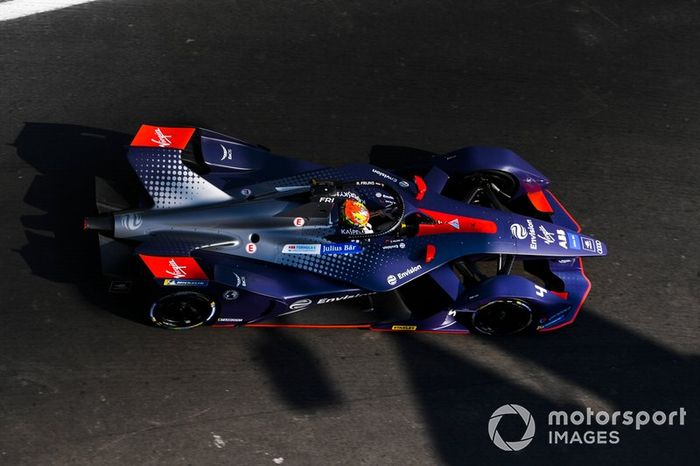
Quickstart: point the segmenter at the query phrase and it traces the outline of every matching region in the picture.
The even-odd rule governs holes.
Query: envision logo
[[[535,433],[535,422],[529,411],[520,405],[514,404],[508,404],[500,407],[494,411],[489,421],[488,427],[489,437],[496,446],[502,450],[507,451],[518,451],[523,449],[531,443]],[[506,415],[519,415],[526,426],[526,428],[520,440],[514,441],[504,441],[497,429],[501,418]]]

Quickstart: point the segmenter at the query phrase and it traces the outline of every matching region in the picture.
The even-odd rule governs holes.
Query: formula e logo
[[[181,266],[176,263],[175,259],[169,259],[169,265],[172,270],[166,270],[165,272],[171,275],[175,278],[181,278],[186,277],[186,270],[187,266]]]
[[[289,305],[289,309],[295,311],[303,310],[312,304],[312,301],[309,299],[300,299]]]
[[[151,142],[155,143],[159,145],[159,147],[165,147],[170,146],[171,142],[172,135],[165,135],[161,129],[160,128],[156,128],[154,132],[157,139],[151,139]]]
[[[387,278],[387,283],[392,286],[396,284],[397,283],[397,279],[395,275],[389,275]]]
[[[563,248],[564,249],[568,249],[568,245],[566,232],[564,230],[558,229],[556,230],[558,241],[559,246]]]
[[[127,230],[133,231],[138,229],[142,224],[143,222],[141,214],[137,213],[131,213],[125,215],[121,217],[121,223],[123,227]]]
[[[226,160],[232,160],[232,150],[231,148],[227,148],[223,145],[221,143],[220,146],[222,150],[222,156],[221,161]]]
[[[500,407],[493,412],[488,424],[488,430],[489,436],[495,446],[504,451],[520,451],[529,445],[534,437],[536,428],[534,419],[528,410],[521,406],[516,404],[508,404]],[[507,415],[519,415],[526,427],[524,432],[520,440],[512,441],[506,441],[502,438],[497,429],[502,417]]]
[[[593,239],[581,236],[580,239],[581,239],[582,249],[588,251],[592,252],[596,252],[595,245],[595,243]],[[602,249],[602,244],[601,246],[601,251]]]
[[[511,225],[510,230],[512,235],[516,238],[520,240],[526,239],[527,235],[527,231],[524,226],[521,225],[521,224],[515,223]]]

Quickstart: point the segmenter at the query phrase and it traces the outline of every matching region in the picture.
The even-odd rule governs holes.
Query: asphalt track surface
[[[693,1],[371,2],[211,2],[130,0],[95,2],[0,23],[0,210],[2,322],[0,329],[0,464],[238,464],[243,465],[418,464],[697,464],[700,246],[700,5]],[[610,256],[584,261],[593,288],[576,324],[553,334],[497,339],[449,336],[373,333],[360,330],[199,329],[189,332],[167,332],[135,322],[121,305],[105,299],[92,283],[97,268],[94,238],[80,230],[82,216],[90,209],[93,176],[116,168],[124,144],[143,122],[198,124],[265,145],[276,151],[330,164],[363,161],[372,144],[394,144],[444,151],[472,144],[505,145],[516,150],[553,180],[553,190],[587,231],[608,243]],[[621,428],[618,445],[550,445],[547,440],[547,412],[589,408],[600,410],[688,410],[685,427]],[[491,443],[486,426],[493,410],[510,402],[530,409],[538,427],[533,443],[520,452],[502,452]],[[503,437],[518,437],[523,428],[503,420]]]

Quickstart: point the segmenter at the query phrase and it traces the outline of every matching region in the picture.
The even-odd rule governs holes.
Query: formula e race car
[[[318,305],[356,299],[362,302],[364,322],[349,324],[326,322],[312,327],[357,327],[380,331],[510,334],[529,329],[547,333],[574,321],[591,287],[582,267],[582,256],[606,256],[607,248],[600,240],[580,233],[580,227],[548,189],[549,180],[512,151],[500,148],[470,147],[443,154],[392,146],[374,146],[368,163],[326,167],[270,153],[266,148],[205,129],[143,125],[132,141],[127,157],[142,186],[137,205],[126,205],[113,186],[98,186],[98,215],[85,218],[84,229],[99,232],[102,266],[113,292],[141,289],[146,297],[150,319],[157,326],[180,330],[201,325],[236,326],[294,325],[288,319],[327,307]]]

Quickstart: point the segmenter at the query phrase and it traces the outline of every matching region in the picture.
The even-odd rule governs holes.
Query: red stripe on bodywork
[[[156,279],[157,278],[196,279],[208,279],[206,274],[199,265],[194,258],[186,256],[182,257],[169,257],[157,256],[139,255]]]
[[[497,232],[497,224],[489,220],[467,217],[441,212],[424,209],[419,209],[419,211],[433,219],[437,223],[433,224],[419,224],[417,236],[456,233],[478,233],[493,234]]]
[[[184,149],[195,131],[195,128],[183,128],[158,126],[142,125],[131,143],[131,146],[150,147],[157,147],[179,149]]]
[[[433,261],[435,257],[436,253],[436,248],[433,244],[428,244],[426,247],[425,257],[424,259],[425,263],[429,263]]]
[[[417,187],[418,192],[417,192],[416,196],[416,200],[422,200],[427,190],[427,185],[422,177],[421,177],[417,175],[415,176],[414,177],[414,181]]]
[[[370,324],[327,324],[329,325],[321,324],[285,324],[263,323],[253,323],[249,324],[243,324],[244,327],[261,328],[290,328],[313,329],[365,329],[370,328]]]
[[[528,191],[527,195],[533,206],[539,211],[545,213],[553,213],[553,210],[550,204],[541,190],[529,192]]]

